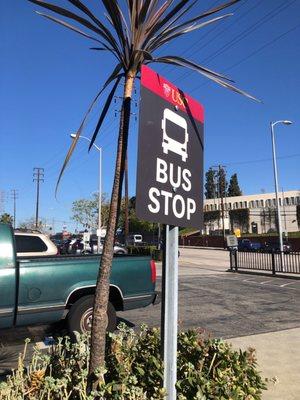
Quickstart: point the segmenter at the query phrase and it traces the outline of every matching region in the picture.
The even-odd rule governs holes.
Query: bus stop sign
[[[157,222],[176,226],[200,228],[203,222],[203,134],[204,112],[202,105],[179,89],[171,83],[146,66],[142,66],[141,79],[141,101],[139,127],[138,160],[137,173],[136,206],[136,213],[139,218],[153,222]]]

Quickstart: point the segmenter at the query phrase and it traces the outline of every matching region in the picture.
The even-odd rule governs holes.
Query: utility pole
[[[226,169],[225,171],[226,166],[224,165],[217,165],[219,166],[215,166],[211,167],[216,170],[215,171],[217,175],[217,180],[219,197],[221,200],[221,211],[222,227],[224,244],[225,246],[225,222],[224,197],[226,197]],[[224,173],[224,188],[221,187],[221,178],[222,170]]]
[[[18,197],[18,191],[16,189],[12,189],[11,192],[11,196],[13,200],[14,205],[13,208],[14,210],[13,215],[13,227],[15,230],[16,226],[16,201]]]
[[[33,170],[33,182],[37,182],[37,188],[36,207],[36,211],[35,224],[36,228],[38,228],[38,224],[39,206],[39,192],[40,182],[44,182],[44,168],[35,167]]]
[[[6,191],[2,190],[0,192],[0,211],[1,213],[4,212],[5,206],[4,207],[5,201],[5,192]]]

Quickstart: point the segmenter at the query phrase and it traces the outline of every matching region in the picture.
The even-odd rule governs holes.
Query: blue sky
[[[57,200],[54,195],[56,180],[70,142],[69,134],[75,132],[90,102],[114,64],[114,60],[111,56],[89,50],[93,43],[35,14],[39,7],[25,1],[12,0],[1,3],[0,23],[1,43],[0,108],[1,112],[0,139],[0,191],[5,191],[6,197],[3,205],[5,212],[12,212],[11,189],[18,189],[17,212],[17,223],[34,216],[35,210],[35,186],[32,180],[33,167],[44,167],[45,181],[41,186],[40,215],[50,221],[55,220],[55,229],[60,229],[64,222],[68,229],[74,229],[70,211],[73,200],[88,196],[97,190],[98,156],[96,151],[87,152],[87,142],[81,141],[63,178]],[[228,175],[237,172],[242,189],[245,194],[273,191],[273,183],[269,121],[289,119],[295,123],[290,126],[277,125],[276,132],[280,186],[287,190],[300,190],[299,173],[300,155],[299,123],[300,63],[300,0],[243,0],[232,8],[233,16],[221,22],[191,34],[171,45],[167,45],[157,54],[177,54],[224,73],[233,78],[236,84],[262,100],[263,104],[256,103],[207,81],[196,73],[169,66],[152,65],[152,67],[202,103],[205,108],[205,169],[212,165],[226,164]],[[103,148],[103,191],[110,194],[113,176],[117,131],[120,105],[118,99],[110,112],[96,143]],[[129,174],[130,194],[135,195],[135,183],[137,136],[138,124],[133,117],[130,131],[129,154]],[[101,101],[92,114],[84,134],[90,136],[102,105]],[[222,1],[204,0],[195,6],[198,12]],[[103,12],[101,2],[97,2],[100,16]],[[65,1],[57,0],[55,4],[66,5]]]

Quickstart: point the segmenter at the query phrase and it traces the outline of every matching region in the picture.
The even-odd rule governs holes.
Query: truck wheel
[[[83,297],[73,304],[69,312],[67,317],[69,333],[76,331],[80,333],[87,333],[91,331],[92,323],[92,317],[94,296],[89,295]],[[117,323],[116,312],[114,306],[109,301],[107,312],[108,317],[108,321],[107,332],[113,332],[116,328]]]

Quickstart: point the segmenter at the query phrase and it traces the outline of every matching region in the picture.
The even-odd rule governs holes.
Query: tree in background
[[[30,1],[75,22],[75,26],[65,21],[51,15],[39,13],[45,17],[97,43],[92,49],[100,52],[107,51],[114,57],[116,63],[110,75],[92,102],[82,122],[70,147],[58,179],[58,184],[76,146],[87,118],[101,94],[109,85],[114,84],[106,99],[91,140],[90,149],[96,138],[109,109],[116,90],[123,83],[123,98],[121,110],[114,179],[111,198],[109,218],[106,238],[103,250],[95,292],[91,340],[91,355],[89,369],[90,382],[89,389],[97,387],[98,381],[104,379],[104,373],[97,374],[99,367],[104,366],[106,329],[107,325],[107,309],[109,297],[109,283],[113,254],[114,241],[121,200],[125,161],[127,150],[133,86],[143,64],[156,63],[170,64],[191,69],[221,85],[253,99],[253,97],[233,86],[227,77],[179,56],[159,54],[155,53],[163,46],[177,38],[215,22],[233,14],[228,14],[204,21],[204,19],[230,6],[239,0],[232,0],[198,14],[193,9],[198,2],[191,0],[182,0],[177,2],[169,1],[162,3],[156,0],[129,0],[122,2],[115,0],[104,0],[95,3],[99,5],[98,14],[91,11],[86,2],[72,0],[68,2],[74,7],[70,10],[39,0]],[[76,23],[81,24],[81,29],[77,28]]]
[[[3,213],[0,217],[0,223],[3,223],[11,225],[13,224],[13,216],[11,216],[11,215],[7,213]]]
[[[237,228],[241,229],[242,232],[245,233],[249,232],[250,212],[251,211],[247,208],[243,209],[239,209],[229,210],[229,217],[232,231]]]
[[[224,167],[220,166],[217,172],[217,183],[218,185],[217,189],[218,197],[221,198],[225,198],[227,193],[228,181],[227,183],[226,176],[226,172],[224,168]]]
[[[206,171],[205,178],[205,198],[208,199],[212,199],[216,197],[217,197],[216,185],[215,180],[215,171],[214,171],[211,166],[207,172]]]
[[[94,229],[98,228],[98,206],[99,202],[98,193],[93,193],[92,198],[88,199],[79,199],[73,202],[72,207],[72,214],[73,214],[71,218],[75,221],[79,223],[84,227]],[[101,216],[102,226],[106,226],[108,221],[109,209],[109,202],[106,194],[103,194],[102,197],[101,212]]]
[[[152,233],[157,231],[157,223],[153,223],[139,219],[136,215],[135,209],[135,205],[136,197],[134,196],[129,199],[128,204],[128,215],[129,233]],[[120,216],[119,217],[118,226],[124,232],[126,216],[126,202],[124,197],[121,202]]]
[[[42,219],[39,220],[37,225],[36,226],[36,221],[34,217],[32,217],[28,219],[23,221],[18,225],[18,229],[29,230],[36,230],[40,232],[44,233],[46,224],[46,221]]]
[[[229,186],[227,191],[227,195],[228,197],[241,196],[242,194],[242,192],[239,185],[238,180],[237,173],[236,173],[232,175],[230,179]]]

